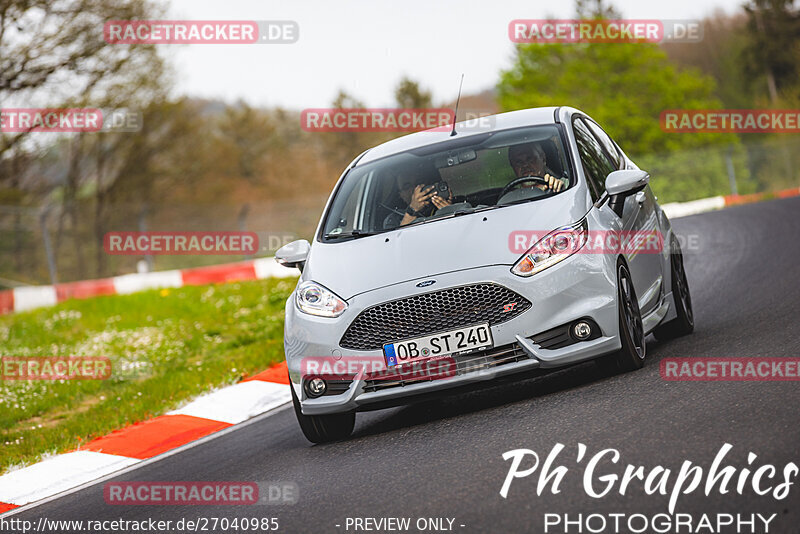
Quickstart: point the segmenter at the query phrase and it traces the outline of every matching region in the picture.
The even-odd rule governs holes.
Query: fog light
[[[572,330],[573,334],[577,340],[586,340],[591,336],[592,332],[591,326],[585,321],[580,321],[573,325]]]
[[[316,377],[306,381],[305,385],[305,389],[307,394],[309,398],[314,398],[322,396],[325,392],[327,388],[326,382],[322,378]]]

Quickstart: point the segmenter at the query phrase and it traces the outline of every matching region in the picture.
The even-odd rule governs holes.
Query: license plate
[[[486,323],[418,338],[401,341],[384,345],[383,350],[387,365],[391,367],[420,359],[447,355],[492,346],[492,339],[489,324]]]

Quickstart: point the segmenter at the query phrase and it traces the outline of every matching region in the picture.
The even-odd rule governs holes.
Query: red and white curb
[[[89,442],[76,451],[58,455],[0,476],[0,513],[43,500],[158,456],[277,408],[291,401],[286,364],[282,363],[274,366],[237,384],[225,387],[199,397],[182,407],[159,417],[135,424]]]
[[[673,219],[706,212],[721,209],[728,206],[750,203],[776,198],[787,198],[796,196],[800,196],[800,188],[793,188],[770,193],[759,193],[743,195],[735,195],[719,196],[684,202],[668,203],[662,205],[662,208],[669,218]]]
[[[81,299],[105,295],[128,294],[149,289],[166,288],[178,288],[183,286],[251,280],[275,277],[290,277],[299,275],[299,271],[281,266],[271,256],[242,262],[178,270],[128,274],[111,278],[81,281],[44,286],[26,286],[0,292],[0,314],[24,311],[41,307],[51,306],[71,298]]]

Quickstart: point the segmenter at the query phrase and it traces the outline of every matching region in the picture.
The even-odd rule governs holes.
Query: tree
[[[112,93],[122,84],[127,85],[137,73],[147,72],[151,80],[158,80],[163,70],[163,64],[153,45],[107,45],[103,37],[103,25],[108,20],[123,20],[156,18],[162,12],[149,2],[138,0],[4,0],[0,5],[0,100],[4,106],[37,107],[34,102],[53,107],[89,104],[99,108],[98,97]],[[0,136],[0,156],[21,142],[27,133]]]
[[[109,45],[103,39],[103,27],[106,20],[155,19],[162,12],[148,1],[134,0],[7,0],[0,3],[0,100],[4,107],[75,107],[144,109],[151,101],[165,98],[167,89],[165,65],[152,45]],[[56,249],[63,245],[61,238],[68,223],[73,243],[69,250],[75,254],[78,276],[85,276],[84,253],[85,239],[78,233],[79,221],[78,200],[89,181],[92,157],[105,154],[97,151],[99,133],[59,135],[24,132],[0,134],[0,188],[23,192],[18,198],[19,204],[59,204]],[[62,156],[64,170],[56,184],[43,193],[34,191],[34,187],[24,180],[33,178],[30,169],[5,163],[25,161],[33,162],[52,151]]]
[[[699,146],[731,139],[719,134],[671,134],[662,131],[658,120],[662,110],[686,108],[707,109],[720,108],[720,102],[714,95],[715,84],[711,78],[692,71],[681,71],[669,62],[665,53],[655,45],[644,43],[590,43],[586,44],[527,44],[518,47],[516,59],[511,69],[503,72],[497,88],[500,105],[505,110],[554,105],[568,105],[582,109],[601,123],[628,152],[635,154],[673,150],[678,148]]]
[[[612,4],[605,4],[604,0],[576,0],[575,3],[576,14],[579,19],[616,19],[621,18],[621,15]]]
[[[771,103],[776,106],[782,98],[783,93],[795,102],[800,101],[800,84],[798,84],[797,73],[800,68],[800,10],[794,9],[794,0],[750,0],[744,7],[748,17],[747,29],[750,36],[750,42],[743,53],[745,71],[748,76],[765,84]],[[791,90],[792,96],[786,95]]]
[[[324,137],[325,153],[326,158],[342,169],[360,153],[374,145],[375,134],[371,133],[351,131],[316,133]],[[332,108],[339,109],[360,109],[366,107],[364,103],[355,97],[340,89],[332,104]]]
[[[265,111],[254,109],[242,101],[226,108],[220,127],[219,142],[229,149],[229,154],[226,160],[231,163],[232,171],[249,181],[254,182],[263,180],[263,176],[259,176],[259,168],[261,163],[266,161],[270,154],[270,149],[281,144],[281,137],[277,135],[275,126]]]
[[[747,16],[742,12],[729,15],[719,10],[701,21],[703,32],[702,44],[691,42],[670,42],[662,44],[661,48],[667,53],[669,60],[680,68],[687,69],[695,69],[714,78],[716,85],[716,93],[726,108],[738,109],[755,107],[754,96],[755,84],[751,82],[753,76],[744,71],[742,58],[745,48],[749,46],[750,38],[747,32]]]
[[[399,108],[415,109],[432,108],[432,95],[430,91],[422,90],[417,82],[412,80],[407,77],[403,77],[395,90],[395,100]]]
[[[196,158],[185,152],[191,148],[185,143],[193,143],[191,149],[196,150],[202,148],[202,129],[188,102],[181,100],[175,102],[161,101],[150,103],[142,112],[143,129],[134,135],[128,132],[110,133],[88,137],[88,153],[90,166],[83,175],[87,190],[93,192],[94,216],[91,235],[95,253],[95,276],[105,276],[107,256],[101,246],[105,233],[110,230],[110,223],[113,216],[119,217],[114,206],[124,206],[130,220],[135,220],[139,214],[150,209],[156,204],[173,202],[168,194],[179,184],[191,185],[196,178],[191,171]]]
[[[672,61],[682,66],[695,67],[716,79],[717,93],[726,108],[736,109],[774,107],[792,108],[800,104],[800,87],[796,74],[800,67],[800,32],[798,11],[792,8],[793,2],[759,0],[750,2],[740,11],[731,15],[718,11],[703,20],[703,46],[692,43],[669,43],[662,45]],[[759,190],[790,187],[797,184],[797,150],[790,145],[792,137],[781,134],[771,134],[761,132],[738,134],[747,152],[747,166],[750,178]]]

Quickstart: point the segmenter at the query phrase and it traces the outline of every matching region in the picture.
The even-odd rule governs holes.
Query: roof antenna
[[[455,107],[454,114],[453,128],[450,137],[457,135],[456,129],[457,115],[463,83],[464,74],[462,73],[459,89],[458,95]]]

